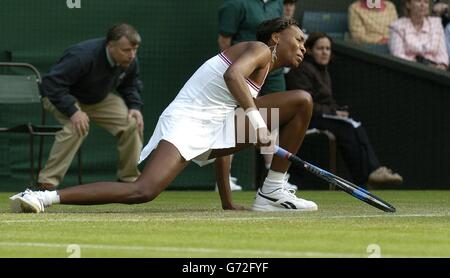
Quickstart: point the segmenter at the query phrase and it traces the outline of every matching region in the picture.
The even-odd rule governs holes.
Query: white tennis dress
[[[187,82],[175,98],[164,111],[159,118],[157,125],[151,138],[141,153],[139,162],[143,161],[157,146],[162,139],[174,144],[186,161],[192,160],[201,166],[213,161],[207,158],[213,149],[235,148],[235,132],[234,111],[238,104],[227,87],[223,75],[232,62],[222,53],[211,58],[202,65]],[[246,80],[252,97],[256,99],[261,87],[248,78]]]

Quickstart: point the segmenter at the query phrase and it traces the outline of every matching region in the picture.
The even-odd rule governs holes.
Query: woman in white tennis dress
[[[239,43],[205,62],[188,81],[173,101],[161,115],[152,137],[140,155],[141,162],[147,158],[145,166],[140,177],[134,183],[100,182],[72,187],[56,191],[26,191],[12,196],[12,210],[20,212],[43,212],[44,208],[56,203],[86,205],[113,203],[135,204],[151,201],[159,195],[187,165],[191,159],[201,163],[216,157],[219,165],[224,156],[235,153],[244,148],[254,145],[249,139],[248,129],[245,129],[245,141],[240,143],[237,139],[234,111],[239,105],[246,113],[246,125],[252,127],[257,135],[258,145],[272,141],[269,130],[271,126],[271,109],[279,109],[279,145],[292,153],[296,153],[302,142],[312,114],[312,100],[309,94],[303,91],[291,91],[256,97],[269,71],[283,67],[299,67],[305,53],[304,34],[296,24],[295,20],[279,18],[267,21],[260,25],[257,35],[258,42],[245,42]],[[278,157],[274,157],[267,177],[262,187],[258,190],[252,210],[263,211],[305,211],[318,210],[315,203],[299,198],[292,192],[284,188],[285,175],[290,165],[288,160]],[[222,208],[237,209],[232,203],[229,190],[221,191]],[[257,108],[265,108],[269,110],[267,125]]]
[[[157,146],[162,139],[175,145],[185,160],[192,160],[198,164],[204,165],[204,161],[208,159],[209,153],[214,149],[225,149],[235,147],[235,117],[234,110],[239,104],[229,91],[223,77],[224,73],[232,63],[225,53],[221,53],[205,62],[187,82],[173,101],[165,110],[160,117],[152,137],[141,153],[140,161],[144,160]],[[245,80],[252,98],[256,98],[261,88],[247,77]]]

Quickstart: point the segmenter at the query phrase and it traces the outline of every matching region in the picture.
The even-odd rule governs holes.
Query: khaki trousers
[[[128,120],[128,109],[123,99],[115,94],[110,93],[104,100],[99,103],[91,105],[84,104],[77,102],[76,106],[81,110],[87,114],[90,120],[90,124],[95,123],[106,130],[118,139],[117,145],[119,157],[117,175],[120,180],[127,182],[131,182],[137,179],[140,173],[137,167],[138,162],[143,143],[138,131],[135,118]],[[52,114],[61,125],[63,125],[63,129],[56,134],[54,143],[50,152],[49,158],[44,168],[39,175],[38,182],[50,184],[56,186],[61,183],[76,153],[87,135],[81,136],[75,131],[69,118],[58,111],[56,107],[47,98],[43,98],[42,101],[45,109]]]

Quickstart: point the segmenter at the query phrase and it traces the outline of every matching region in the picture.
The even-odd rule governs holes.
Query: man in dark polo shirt
[[[264,21],[276,18],[282,17],[284,11],[283,0],[225,0],[218,12],[219,16],[219,35],[218,42],[220,50],[223,51],[229,47],[239,42],[248,41],[256,41],[256,28]],[[268,77],[261,91],[261,94],[276,92],[281,92],[286,90],[283,70],[279,69],[272,72]]]
[[[61,183],[77,151],[88,133],[90,122],[95,123],[117,137],[119,158],[117,175],[119,180],[126,182],[134,181],[140,174],[137,165],[142,145],[142,138],[144,123],[140,110],[143,105],[140,95],[142,84],[139,78],[139,69],[136,53],[142,38],[132,26],[123,23],[113,26],[108,32],[106,38],[98,38],[82,42],[67,49],[57,64],[50,69],[49,73],[44,76],[40,88],[44,108],[55,116],[57,121],[63,125],[63,129],[57,133],[49,158],[44,169],[40,172],[37,187],[41,189],[53,190]]]

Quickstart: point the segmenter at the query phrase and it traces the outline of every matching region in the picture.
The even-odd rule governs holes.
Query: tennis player
[[[278,18],[264,22],[259,27],[257,33],[257,41],[239,43],[207,61],[197,70],[162,114],[152,136],[140,155],[140,161],[147,161],[139,178],[134,183],[100,182],[76,186],[56,191],[27,191],[11,196],[13,212],[43,212],[45,207],[55,204],[90,205],[114,203],[135,204],[149,202],[158,196],[191,161],[203,164],[217,157],[220,166],[222,157],[235,153],[247,147],[254,145],[251,141],[252,134],[256,134],[257,147],[266,146],[275,140],[270,135],[272,111],[278,111],[279,123],[279,145],[292,153],[296,153],[302,142],[312,114],[312,99],[308,93],[303,91],[288,91],[257,97],[259,90],[269,72],[282,67],[299,67],[306,51],[304,46],[305,38],[295,20]],[[263,185],[257,192],[252,209],[258,211],[310,211],[317,210],[317,205],[313,202],[296,197],[295,192],[285,189],[285,175],[290,165],[289,161],[275,156]],[[221,190],[222,204],[231,208],[241,208],[232,204],[230,195],[222,196],[228,190]],[[245,127],[236,121],[235,112],[237,107],[245,112]],[[268,110],[266,122],[259,111],[262,107]]]

